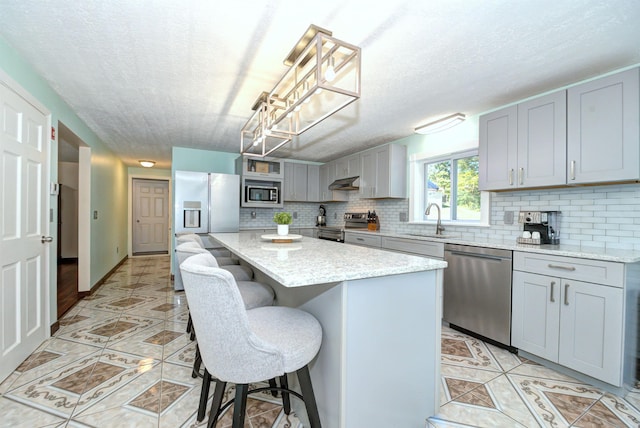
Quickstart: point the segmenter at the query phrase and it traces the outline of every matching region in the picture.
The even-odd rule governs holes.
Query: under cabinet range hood
[[[359,175],[354,177],[344,178],[336,180],[328,186],[328,190],[359,190]]]

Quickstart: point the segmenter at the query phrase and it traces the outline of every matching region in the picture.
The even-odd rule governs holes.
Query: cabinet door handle
[[[560,269],[570,271],[575,271],[576,269],[575,267],[569,266],[556,265],[552,264],[548,264],[548,268],[555,269]]]
[[[570,163],[570,178],[571,180],[575,180],[575,171],[576,161],[574,160],[573,159]]]
[[[555,281],[552,281],[550,284],[550,302],[554,303],[555,301],[554,295],[554,291]]]
[[[566,283],[565,285],[564,294],[564,304],[568,306],[569,305],[568,296],[568,291],[570,284]]]
[[[512,169],[510,169],[508,173],[509,185],[513,185],[513,176],[514,170]]]
[[[364,241],[364,239],[362,238],[356,238],[356,240],[360,241]]]
[[[518,173],[518,180],[520,185],[524,185],[523,184],[524,168],[520,167]]]

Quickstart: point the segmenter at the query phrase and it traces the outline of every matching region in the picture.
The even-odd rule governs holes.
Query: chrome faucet
[[[427,207],[425,213],[425,215],[429,216],[431,209],[434,205],[437,209],[437,218],[436,231],[436,235],[442,235],[442,232],[446,229],[442,226],[441,221],[441,211],[439,205],[438,205],[434,203],[430,203]]]

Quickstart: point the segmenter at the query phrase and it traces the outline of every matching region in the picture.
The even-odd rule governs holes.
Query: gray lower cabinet
[[[381,247],[381,236],[373,234],[370,235],[362,233],[345,232],[345,243],[350,244],[370,247],[379,248]]]
[[[300,228],[298,233],[303,236],[315,238],[317,238],[317,228],[313,227],[314,228]]]
[[[623,380],[624,282],[624,264],[618,263],[521,252],[514,252],[513,265],[512,318],[512,345],[522,350],[619,387]]]
[[[431,258],[444,259],[444,243],[422,240],[406,238],[388,237],[382,237],[381,244],[382,249],[424,256]]]
[[[640,69],[636,68],[568,88],[568,120],[567,135],[568,184],[637,180],[640,176],[640,127],[638,118],[640,117]]]

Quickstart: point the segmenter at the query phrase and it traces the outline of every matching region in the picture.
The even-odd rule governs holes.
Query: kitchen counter
[[[305,237],[291,243],[273,243],[261,240],[261,232],[246,231],[238,233],[211,233],[212,238],[235,254],[243,263],[252,267],[257,281],[268,283],[275,289],[277,305],[296,307],[313,314],[321,323],[323,331],[322,345],[317,358],[309,365],[322,425],[333,428],[349,428],[363,426],[370,428],[384,428],[392,426],[423,427],[426,419],[438,412],[440,397],[440,374],[442,273],[447,264],[443,261]],[[295,410],[305,424],[306,413],[300,400],[292,400]],[[401,389],[401,394],[388,392]]]
[[[603,249],[585,246],[555,245],[533,245],[517,244],[515,236],[504,239],[496,239],[480,241],[470,241],[453,237],[449,237],[445,234],[443,238],[429,236],[362,230],[364,231],[347,231],[353,233],[369,235],[374,234],[381,236],[410,239],[483,247],[544,254],[615,262],[626,263],[631,263],[640,262],[640,251],[622,250]]]
[[[379,250],[362,247],[346,246],[340,243],[309,238],[287,244],[273,243],[260,239],[261,234],[253,232],[242,232],[238,233],[216,233],[211,236],[236,255],[286,287],[295,287],[338,282],[342,281],[441,269],[446,268],[446,262],[421,257],[395,253],[383,252]]]

